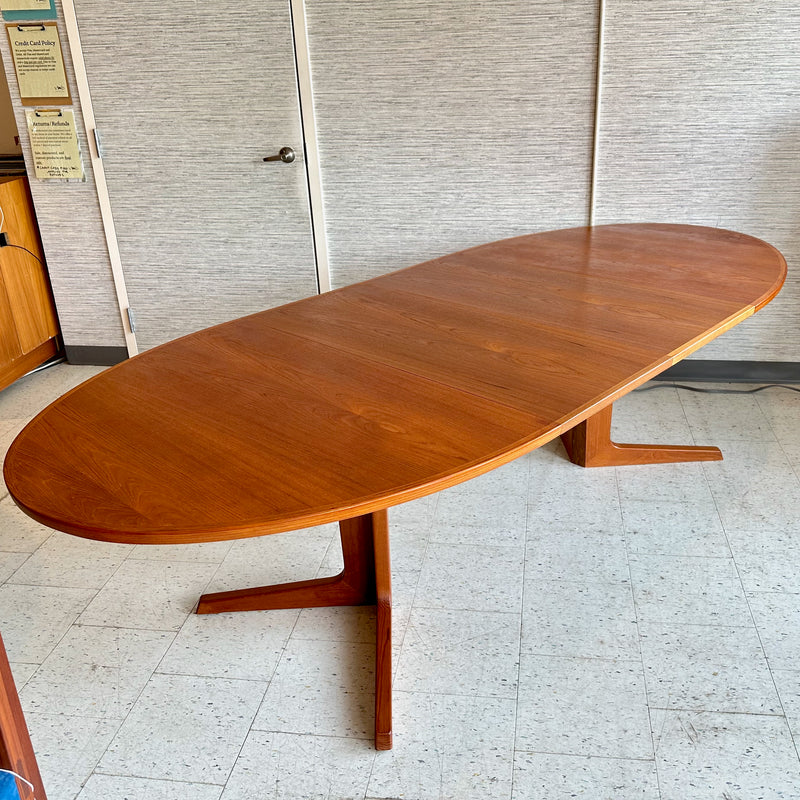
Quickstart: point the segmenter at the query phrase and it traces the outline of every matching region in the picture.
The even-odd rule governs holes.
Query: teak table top
[[[108,370],[64,396],[33,420],[13,443],[5,463],[5,478],[13,498],[32,517],[54,528],[93,539],[137,543],[201,542],[278,532],[363,515],[451,486],[509,461],[575,426],[762,307],[779,291],[787,272],[784,258],[770,245],[743,234],[695,226],[636,224],[571,229],[531,235],[480,246],[361,283],[204,330],[162,346]]]

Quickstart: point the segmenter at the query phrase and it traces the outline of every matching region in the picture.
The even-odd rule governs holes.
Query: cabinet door
[[[104,0],[76,0],[76,10],[98,129],[102,137],[104,165],[138,342],[143,349],[207,326],[318,292],[289,5],[285,0],[221,0],[213,3],[165,4],[159,0],[121,0],[110,5]],[[285,147],[294,149],[294,161],[262,161]]]
[[[19,357],[22,353],[17,335],[16,329],[4,282],[0,272],[0,375],[4,372],[6,367]]]
[[[40,243],[34,209],[31,200],[26,178],[17,178],[0,182],[0,204],[4,213],[4,230],[8,233],[10,241],[18,247],[0,248],[0,266],[21,352],[27,354],[58,334],[59,330],[48,279],[43,262],[44,258]]]

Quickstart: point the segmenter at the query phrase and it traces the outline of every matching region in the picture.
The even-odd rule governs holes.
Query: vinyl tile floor
[[[341,800],[358,798],[422,800],[771,800],[800,798],[800,541],[800,394],[780,388],[753,394],[698,394],[661,384],[659,390],[634,392],[615,405],[614,435],[621,441],[717,444],[725,454],[724,462],[585,470],[570,464],[557,441],[473,481],[391,510],[394,599],[394,750],[376,753],[371,746],[375,619],[371,608],[293,610],[198,617],[191,612],[200,593],[333,574],[341,564],[335,525],[242,541],[192,546],[127,546],[84,541],[42,527],[22,515],[4,492],[0,501],[0,624],[50,800]],[[0,444],[5,450],[23,424],[50,401],[99,369],[61,365],[24,378],[0,394]]]

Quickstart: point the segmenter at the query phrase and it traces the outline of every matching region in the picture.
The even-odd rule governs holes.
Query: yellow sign
[[[57,25],[52,23],[18,24],[6,26],[9,39],[22,102],[27,105],[37,105],[45,103],[56,103],[71,102],[65,70],[62,50]]]
[[[37,109],[26,112],[27,123],[31,144],[36,178],[41,179],[71,179],[84,180],[84,174],[73,111],[66,109]]]

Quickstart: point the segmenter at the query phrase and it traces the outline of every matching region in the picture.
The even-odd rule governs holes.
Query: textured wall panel
[[[315,0],[307,4],[315,108],[319,133],[325,213],[333,284],[342,285],[475,244],[517,234],[587,223],[597,30],[596,3],[547,0],[397,0]]]
[[[794,0],[669,0],[608,0],[602,100],[597,223],[638,220],[684,222],[731,228],[766,239],[782,250],[789,261],[789,277],[782,293],[768,308],[701,350],[696,357],[706,359],[800,361],[800,59],[797,35],[800,30],[800,5]]]
[[[67,38],[63,24],[60,4],[57,0],[60,34],[81,149],[87,180],[81,183],[36,180],[34,173],[24,111],[19,99],[19,93],[8,41],[4,31],[0,37],[0,50],[7,75],[18,128],[29,175],[29,179],[63,337],[67,345],[108,347],[125,345],[108,254],[90,160]]]
[[[154,0],[117,0],[111,8],[105,0],[77,0],[76,4],[95,111],[104,142],[104,161],[130,300],[136,316],[138,342],[143,349],[203,327],[316,293],[316,275],[310,224],[288,3],[273,0],[258,4],[229,0],[176,7]],[[261,160],[287,144],[299,153],[294,164],[264,164]]]

